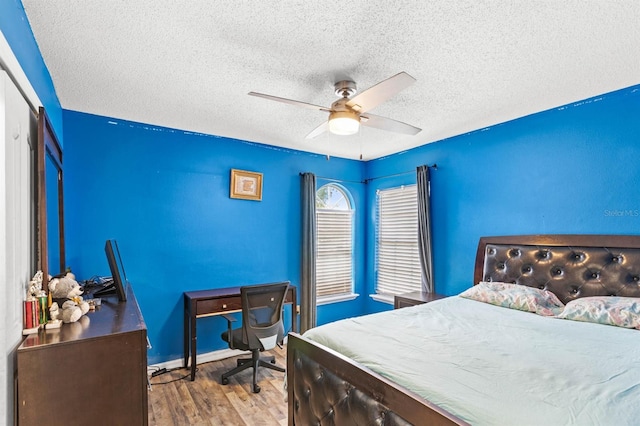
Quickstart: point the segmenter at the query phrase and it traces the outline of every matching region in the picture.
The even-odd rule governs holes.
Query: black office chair
[[[260,351],[273,349],[277,345],[281,347],[284,335],[283,314],[283,304],[290,282],[254,285],[241,287],[242,313],[242,328],[232,329],[232,324],[236,319],[228,315],[224,315],[228,322],[228,330],[221,335],[222,339],[228,342],[231,349],[247,350],[252,352],[252,358],[238,359],[236,368],[221,375],[221,383],[226,386],[229,377],[248,368],[253,367],[253,392],[257,393],[261,390],[257,383],[257,374],[258,366],[266,367],[277,371],[284,372],[284,368],[275,365],[275,356],[260,357]]]

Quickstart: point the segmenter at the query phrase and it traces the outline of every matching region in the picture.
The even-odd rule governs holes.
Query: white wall
[[[34,216],[35,218],[34,163],[37,134],[37,125],[28,105],[5,72],[0,70],[0,160],[0,332],[0,344],[4,355],[0,363],[0,413],[7,413],[0,417],[0,425],[14,424],[14,402],[15,350],[21,341],[22,319],[22,301],[25,296],[28,282],[35,268]]]

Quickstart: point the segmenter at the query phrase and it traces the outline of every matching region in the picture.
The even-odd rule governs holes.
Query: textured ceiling
[[[348,158],[368,160],[640,83],[640,0],[607,0],[375,1],[316,1],[107,0],[22,0],[26,12],[63,108],[133,121]],[[333,82],[347,78],[356,81],[359,92],[403,70],[418,80],[412,86],[370,112],[423,128],[416,136],[400,135],[366,127],[354,136],[323,135],[310,141],[304,137],[327,118],[327,114],[246,95],[251,90],[329,107],[334,100]]]

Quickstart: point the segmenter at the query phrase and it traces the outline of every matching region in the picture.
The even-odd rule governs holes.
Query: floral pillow
[[[549,291],[522,285],[499,282],[480,282],[479,284],[461,293],[461,297],[470,299],[495,305],[534,313],[545,316],[555,316],[562,312],[564,305],[555,294]]]
[[[556,317],[558,318],[617,326],[627,328],[633,328],[640,329],[640,298],[609,296],[594,296],[581,298],[570,301],[562,312]]]

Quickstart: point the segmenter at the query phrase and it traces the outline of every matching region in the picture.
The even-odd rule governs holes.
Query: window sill
[[[393,305],[394,303],[394,296],[390,295],[375,294],[371,294],[370,297],[374,300],[380,302],[389,304]]]
[[[329,296],[316,299],[316,306],[340,302],[350,301],[355,299],[360,295],[354,293],[353,294],[349,294],[333,296]]]

